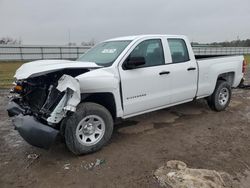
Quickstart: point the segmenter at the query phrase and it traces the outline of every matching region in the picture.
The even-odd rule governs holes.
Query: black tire
[[[218,80],[216,87],[212,95],[207,98],[207,102],[210,108],[215,111],[221,111],[225,110],[225,108],[229,105],[231,98],[231,87],[229,83],[225,81],[221,80]],[[218,101],[220,101],[220,96],[219,98],[220,92],[223,90],[227,90],[228,92],[228,100],[224,102],[226,103],[224,104],[222,104]]]
[[[112,135],[113,129],[113,119],[109,111],[104,107],[98,104],[89,102],[85,102],[87,103],[82,103],[78,105],[76,112],[74,113],[65,120],[66,121],[65,132],[65,138],[66,144],[69,150],[74,153],[74,154],[79,155],[90,153],[97,151],[103,147],[110,139]],[[102,137],[98,142],[93,145],[89,146],[90,145],[85,145],[79,141],[79,136],[77,139],[77,133],[76,133],[79,122],[82,121],[85,117],[93,115],[100,117],[100,118],[104,121],[105,131]]]

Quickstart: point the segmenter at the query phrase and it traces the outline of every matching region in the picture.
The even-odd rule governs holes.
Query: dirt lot
[[[39,149],[31,146],[24,142],[11,125],[11,121],[7,116],[5,109],[8,100],[6,91],[2,90],[0,96],[0,187],[73,187],[160,187],[153,175],[155,170],[169,160],[179,160],[184,162],[189,166],[193,168],[198,168],[209,169],[226,172],[233,176],[235,181],[239,182],[245,188],[250,187],[250,90],[234,90],[232,100],[230,106],[226,111],[218,113],[211,111],[203,100],[200,100],[168,109],[163,110],[151,113],[127,120],[117,124],[111,143],[98,152],[93,154],[78,157],[74,156],[68,151],[63,143],[58,142],[48,151]],[[90,168],[96,160],[102,163],[93,168]]]

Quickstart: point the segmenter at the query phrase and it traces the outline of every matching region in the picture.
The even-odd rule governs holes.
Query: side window
[[[177,63],[189,61],[189,56],[186,44],[184,40],[180,39],[168,39],[168,43],[169,45],[172,58],[173,63]]]
[[[135,48],[131,53],[129,56],[130,57],[144,57],[144,58],[146,62],[145,64],[139,67],[139,68],[143,67],[147,67],[161,65],[165,64],[163,49],[162,44],[160,39],[149,39],[151,40],[146,40],[142,42],[137,46]]]

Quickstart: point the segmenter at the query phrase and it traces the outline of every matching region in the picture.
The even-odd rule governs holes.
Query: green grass
[[[247,63],[250,64],[250,55],[245,55],[245,60],[247,60]]]
[[[13,80],[13,75],[14,77],[15,71],[25,62],[0,62],[0,88],[10,88],[12,84]]]
[[[25,62],[16,62],[18,61],[13,62],[7,61],[9,62],[0,62],[0,89],[3,88],[10,88],[12,84],[13,80],[13,75],[14,77],[15,71]],[[250,63],[250,55],[246,55],[245,58],[247,61],[249,65]]]

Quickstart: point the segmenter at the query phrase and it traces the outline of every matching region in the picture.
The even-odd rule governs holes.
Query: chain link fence
[[[0,44],[0,61],[26,61],[30,60],[49,59],[73,59],[71,60],[77,59],[80,55],[85,53],[87,50],[91,48],[91,46],[29,46],[25,45],[19,46],[11,46],[7,45],[1,46]],[[250,54],[250,47],[193,47],[193,48],[195,55],[245,55]]]
[[[25,61],[29,60],[50,59],[74,59],[78,58],[81,54],[85,53],[87,50],[91,48],[91,46],[11,46],[7,45],[3,46],[0,45],[0,61]]]

